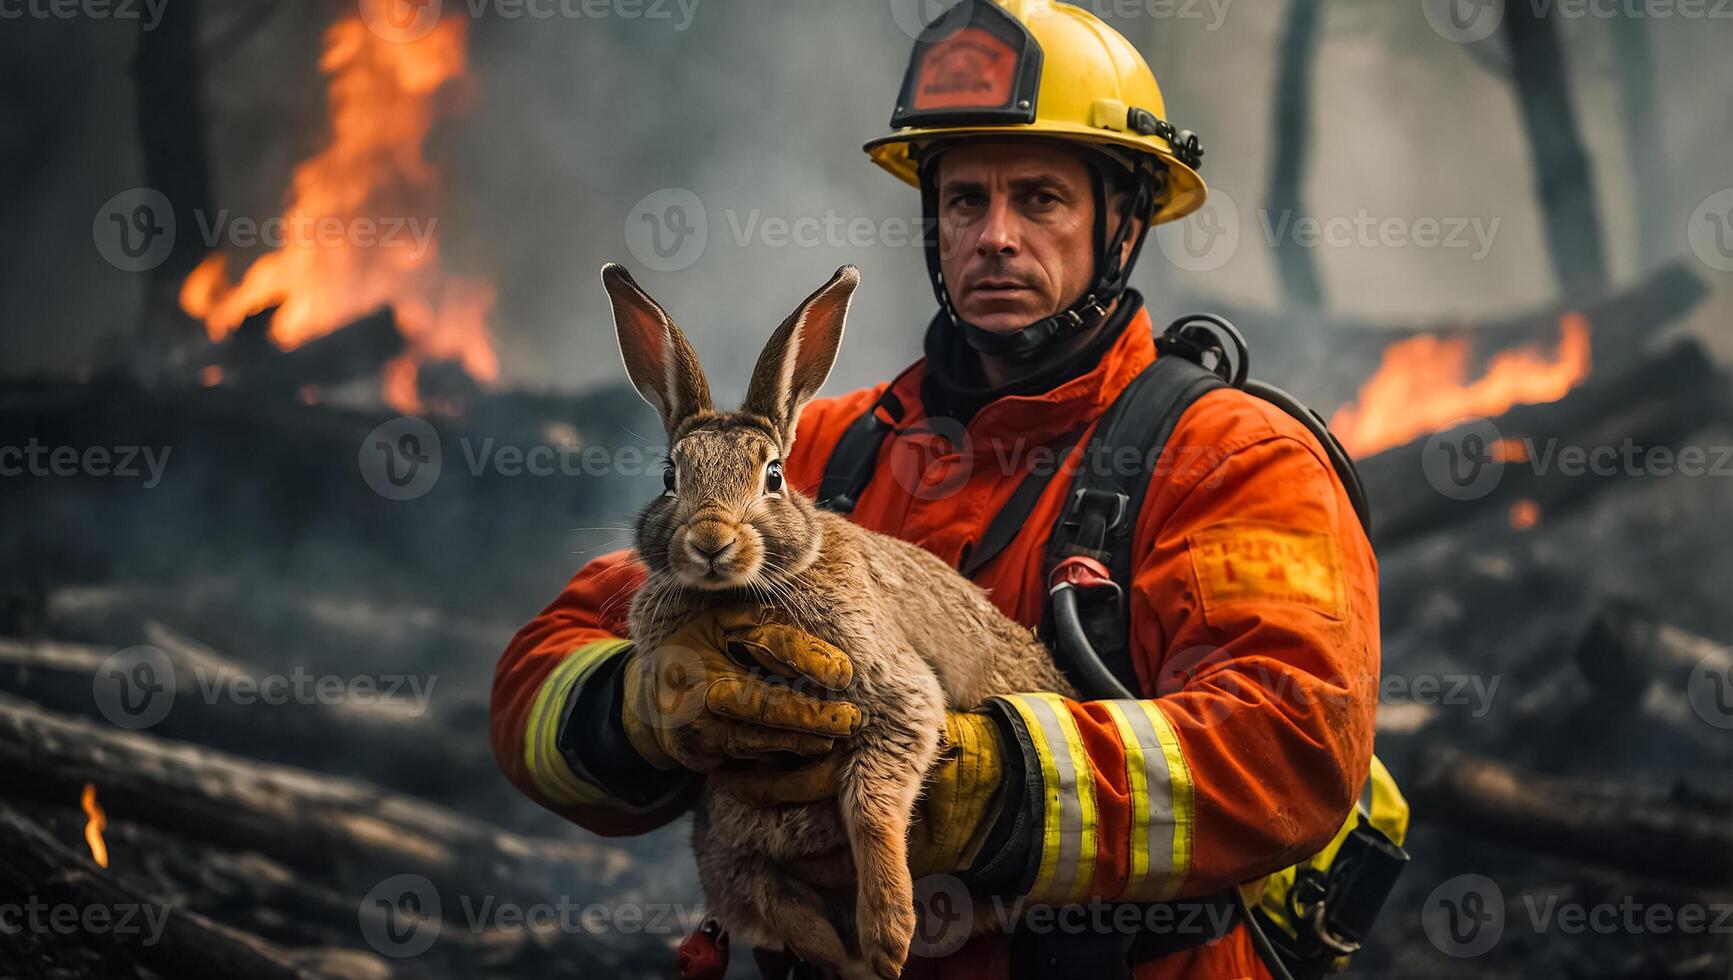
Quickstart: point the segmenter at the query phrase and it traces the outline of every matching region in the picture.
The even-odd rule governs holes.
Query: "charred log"
[[[1708,423],[1729,418],[1728,381],[1693,341],[1675,345],[1664,356],[1617,373],[1591,379],[1555,403],[1517,406],[1493,421],[1484,434],[1465,428],[1388,450],[1360,461],[1359,467],[1375,517],[1374,542],[1384,548],[1433,529],[1459,524],[1491,509],[1506,510],[1521,498],[1535,501],[1544,511],[1576,502],[1611,482],[1611,476],[1564,464],[1559,451],[1633,447],[1644,456],[1656,449],[1673,450],[1679,442]],[[1443,486],[1429,485],[1429,479],[1457,481],[1453,495]],[[1439,454],[1447,442],[1459,452],[1454,462]],[[1484,467],[1498,467],[1496,474],[1481,475]]]
[[[63,903],[83,912],[97,909],[116,916],[120,910],[151,910],[159,916],[160,930],[104,928],[98,941],[114,944],[126,959],[169,976],[245,977],[263,980],[300,980],[313,976],[388,977],[392,974],[379,959],[357,955],[341,958],[351,969],[334,970],[338,960],[295,954],[260,938],[232,928],[158,897],[134,891],[97,866],[90,858],[63,845],[39,825],[0,802],[0,880],[13,895],[32,897],[45,904]],[[98,938],[80,936],[82,942]]]
[[[620,854],[586,844],[526,838],[418,799],[392,794],[367,783],[257,762],[136,732],[114,731],[56,715],[10,697],[0,697],[0,769],[8,773],[7,794],[62,801],[77,799],[85,783],[98,786],[110,817],[158,826],[223,847],[254,850],[294,868],[327,869],[339,864],[384,874],[413,873],[477,894],[516,894],[548,898],[537,886],[560,876],[605,887],[616,881],[626,862]]]
[[[1638,874],[1706,886],[1733,886],[1733,826],[1725,817],[1732,802],[1714,808],[1662,799],[1633,798],[1629,790],[1615,783],[1545,776],[1445,749],[1431,755],[1422,767],[1420,776],[1408,793],[1417,818],[1468,831],[1526,850],[1585,861]]]
[[[429,700],[417,703],[404,697],[318,698],[208,696],[207,692],[260,691],[261,669],[228,659],[159,624],[147,623],[142,639],[162,654],[168,666],[163,696],[172,698],[174,707],[152,730],[160,736],[196,741],[209,746],[272,761],[332,768],[342,774],[359,775],[398,791],[433,795],[493,775],[491,758],[480,741],[458,737]],[[115,648],[48,641],[24,642],[0,639],[0,690],[27,698],[45,707],[100,722],[105,718],[95,690],[107,681],[103,673]]]

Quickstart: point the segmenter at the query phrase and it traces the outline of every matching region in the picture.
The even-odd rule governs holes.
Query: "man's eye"
[[[663,468],[663,478],[665,494],[672,495],[676,492],[676,467],[671,463]]]
[[[783,463],[779,460],[773,460],[767,466],[765,480],[766,493],[779,493],[783,487]]]

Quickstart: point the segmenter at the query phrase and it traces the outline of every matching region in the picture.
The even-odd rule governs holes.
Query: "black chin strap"
[[[1112,164],[1090,160],[1089,165],[1095,207],[1093,236],[1095,280],[1082,298],[1068,308],[1011,333],[989,331],[961,319],[951,302],[941,268],[942,234],[940,230],[936,166],[921,167],[923,214],[929,217],[923,241],[930,279],[943,315],[958,328],[971,348],[980,354],[1020,361],[1032,359],[1064,339],[1092,330],[1105,319],[1108,310],[1127,288],[1129,277],[1149,232],[1146,224],[1123,265],[1118,259],[1132,225],[1131,217],[1148,212],[1154,193],[1156,176],[1140,168],[1135,174],[1136,185],[1131,201],[1111,237],[1106,230],[1109,207],[1104,167]]]

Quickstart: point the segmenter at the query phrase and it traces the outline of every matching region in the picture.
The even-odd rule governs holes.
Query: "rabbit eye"
[[[663,479],[665,494],[670,496],[675,494],[676,490],[676,467],[670,462],[663,468]]]
[[[783,463],[779,460],[772,460],[766,467],[765,483],[766,493],[779,493],[783,488]]]

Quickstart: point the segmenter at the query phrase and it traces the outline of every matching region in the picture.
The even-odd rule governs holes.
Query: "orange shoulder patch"
[[[1206,618],[1226,603],[1244,601],[1300,604],[1338,620],[1344,619],[1346,603],[1340,549],[1333,537],[1325,533],[1254,521],[1233,521],[1211,526],[1188,537],[1188,547]]]

